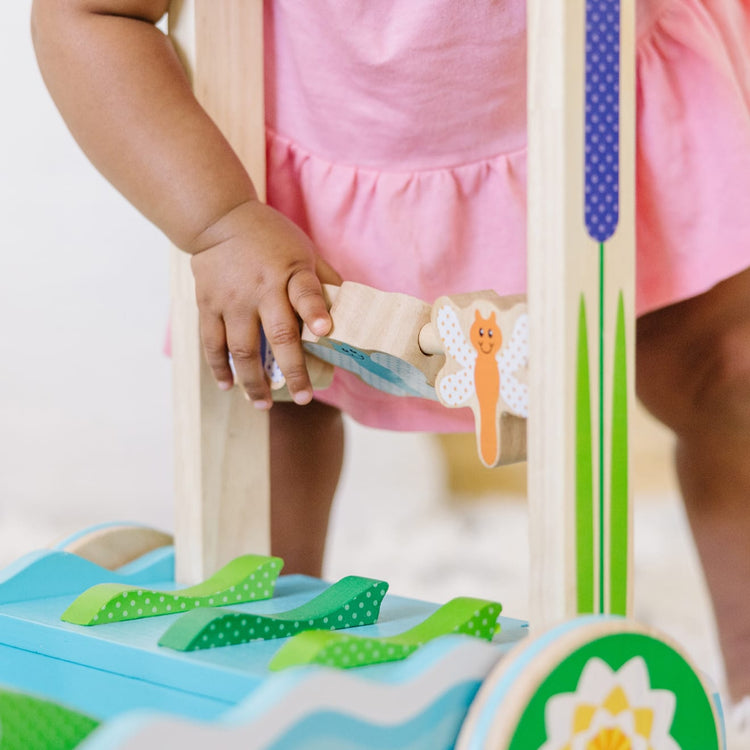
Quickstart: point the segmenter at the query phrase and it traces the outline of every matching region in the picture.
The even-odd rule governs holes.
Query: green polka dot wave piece
[[[70,750],[80,744],[99,724],[97,720],[52,702],[20,693],[0,689],[0,749],[5,750]]]
[[[80,625],[98,625],[190,611],[200,607],[213,607],[271,598],[274,592],[276,581],[283,564],[281,558],[256,555],[244,555],[233,560],[204,582],[188,588],[171,591],[156,591],[118,584],[99,584],[90,588],[77,597],[60,617],[64,621]]]
[[[167,630],[159,641],[159,645],[181,651],[189,651],[241,644],[253,641],[284,638],[312,629],[336,630],[371,624],[377,621],[381,605],[389,584],[379,580],[349,576],[340,580],[300,607],[273,615],[256,615],[245,612],[225,609],[211,610],[195,610],[182,616]]]
[[[321,630],[307,631],[293,637],[276,652],[269,665],[270,670],[280,670],[288,667],[307,664],[316,664],[338,668],[349,668],[405,659],[430,640],[447,634],[464,634],[490,641],[499,629],[497,619],[502,609],[501,605],[496,602],[470,598],[455,598],[445,604],[424,621],[406,632],[388,637],[365,637]]]

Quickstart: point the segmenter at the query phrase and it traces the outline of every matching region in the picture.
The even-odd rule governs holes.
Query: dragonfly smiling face
[[[498,351],[502,343],[502,335],[496,320],[494,310],[488,318],[482,317],[478,309],[475,313],[475,320],[470,331],[470,339],[471,343],[480,355],[490,355]]]

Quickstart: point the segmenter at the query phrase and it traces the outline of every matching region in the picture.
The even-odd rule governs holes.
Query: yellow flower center
[[[586,750],[632,750],[632,745],[630,739],[618,728],[606,728],[599,731],[596,736],[591,739],[588,744]]]
[[[637,708],[631,706],[624,691],[618,686],[611,691],[603,703],[601,707],[614,717],[628,710],[633,715],[635,733],[647,740],[651,737],[654,721],[654,711],[650,708]],[[572,720],[572,727],[573,735],[586,731],[591,724],[598,709],[596,705],[586,704],[580,704],[574,710]]]

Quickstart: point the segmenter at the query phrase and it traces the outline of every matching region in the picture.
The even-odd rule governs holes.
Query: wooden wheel
[[[483,683],[462,727],[457,747],[462,750],[566,750],[577,747],[589,750],[635,750],[645,748],[720,750],[723,746],[719,703],[689,662],[670,642],[654,632],[631,621],[613,617],[589,617],[570,621],[534,638],[502,660]]]
[[[173,544],[173,538],[170,534],[145,526],[134,524],[107,524],[89,529],[60,542],[56,547],[64,551],[69,552],[110,570],[114,570],[130,562],[155,549]]]

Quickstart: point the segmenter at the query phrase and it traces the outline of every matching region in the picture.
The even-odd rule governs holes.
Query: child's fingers
[[[264,409],[270,408],[272,403],[270,390],[264,370],[261,353],[261,340],[258,323],[246,317],[225,318],[227,344],[233,360],[237,382],[241,385],[249,399],[256,408]]]
[[[206,360],[219,387],[223,390],[229,390],[234,385],[234,378],[229,364],[225,330],[223,319],[217,315],[201,314],[199,323],[201,339]]]
[[[316,273],[311,270],[306,269],[299,271],[290,277],[288,284],[288,290],[289,300],[299,316],[308,326],[312,332],[319,336],[327,334],[331,327],[331,319],[323,296],[321,284]]]
[[[341,285],[343,280],[340,274],[329,263],[319,256],[316,256],[316,260],[315,271],[321,283],[324,284]]]
[[[299,323],[285,295],[281,294],[272,298],[268,297],[260,302],[259,311],[264,332],[279,367],[284,375],[288,389],[296,404],[308,404],[312,399],[312,389],[301,344]]]

